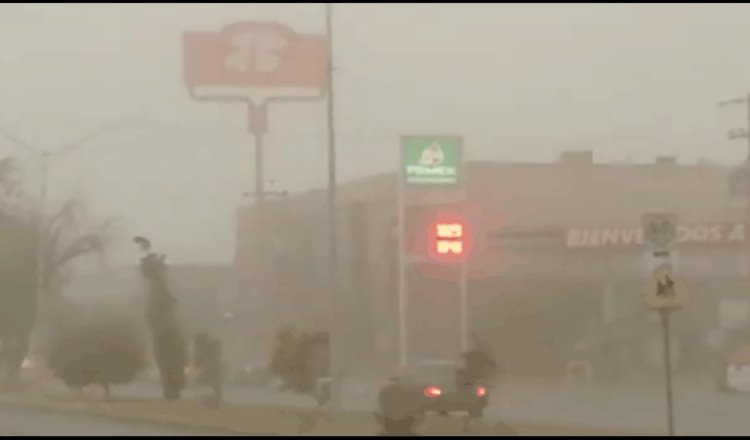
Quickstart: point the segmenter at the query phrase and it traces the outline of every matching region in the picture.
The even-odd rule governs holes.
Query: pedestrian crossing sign
[[[687,305],[688,301],[687,290],[683,281],[674,275],[670,269],[669,265],[664,265],[655,271],[652,277],[644,285],[642,293],[644,301],[649,308],[658,309],[674,309],[681,308]]]

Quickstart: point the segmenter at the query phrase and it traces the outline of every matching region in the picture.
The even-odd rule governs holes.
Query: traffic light
[[[430,224],[428,234],[428,252],[430,257],[435,261],[443,263],[459,263],[465,261],[471,250],[473,243],[471,231],[467,221],[461,215],[450,213],[437,214],[435,221]]]

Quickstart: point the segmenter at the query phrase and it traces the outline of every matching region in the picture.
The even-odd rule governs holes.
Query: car
[[[254,387],[258,388],[271,386],[276,380],[275,376],[268,370],[268,362],[263,363],[247,364],[239,368],[231,369],[228,375],[227,381],[228,385],[236,387]]]
[[[465,413],[474,418],[481,417],[488,402],[488,384],[472,383],[461,384],[457,377],[461,366],[458,362],[439,360],[437,361],[421,361],[412,372],[409,379],[422,388],[422,392],[426,399],[425,412],[430,413],[437,413],[443,415],[447,415],[455,413]]]
[[[315,388],[313,392],[313,396],[315,399],[318,406],[322,406],[330,402],[331,394],[331,377],[321,377],[316,380]]]
[[[24,381],[37,385],[46,382],[54,377],[43,361],[42,363],[35,358],[27,357],[22,361],[21,370],[21,375]]]
[[[473,383],[461,384],[457,378],[462,365],[453,361],[422,361],[406,374],[391,378],[390,382],[380,389],[378,396],[378,411],[375,415],[388,432],[390,426],[397,426],[405,432],[400,433],[404,435],[412,430],[414,425],[427,414],[434,413],[444,416],[455,414],[467,414],[470,420],[481,417],[488,403],[489,394],[487,384]]]

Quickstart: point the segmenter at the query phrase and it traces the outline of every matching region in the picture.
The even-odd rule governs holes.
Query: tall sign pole
[[[403,160],[404,150],[400,152],[402,162],[399,167],[397,187],[397,217],[398,277],[397,290],[398,302],[398,365],[400,370],[404,370],[408,366],[407,305],[407,284],[406,257],[407,253],[406,246],[406,231],[405,218],[406,214],[405,191],[405,177]],[[402,144],[406,145],[406,140],[402,138]]]
[[[255,237],[257,254],[255,274],[256,284],[260,291],[264,291],[266,286],[266,281],[265,253],[267,249],[265,232],[266,230],[266,221],[264,173],[264,151],[263,140],[266,127],[266,112],[265,108],[259,109],[251,103],[248,103],[248,127],[253,137],[253,141],[255,162],[255,206],[257,214],[257,220],[256,227],[258,232]],[[277,308],[275,306],[271,316],[275,317],[279,316]]]
[[[400,161],[396,189],[397,193],[398,261],[398,312],[399,368],[408,366],[408,286],[407,279],[408,251],[406,239],[406,215],[407,209],[406,192],[408,188],[423,187],[446,187],[457,186],[461,181],[463,140],[460,136],[446,135],[407,135],[401,137],[399,157]],[[465,316],[466,292],[465,271],[462,263],[461,298],[462,310],[460,315]],[[468,336],[461,335],[461,340],[468,340]],[[466,330],[462,322],[461,327],[462,333]]]
[[[317,101],[323,98],[330,84],[330,46],[326,35],[298,33],[286,25],[271,21],[234,22],[216,32],[192,31],[184,32],[182,43],[183,79],[191,97],[198,101],[213,101],[241,103],[246,106],[248,114],[248,128],[253,137],[254,151],[256,216],[255,241],[256,266],[253,272],[255,298],[268,293],[269,286],[265,281],[265,259],[266,249],[265,214],[264,135],[267,130],[267,109],[270,102],[288,102]],[[281,325],[277,321],[270,325]]]
[[[663,347],[663,362],[665,370],[665,390],[667,431],[669,436],[675,436],[672,378],[670,319],[671,313],[687,305],[687,290],[681,280],[675,276],[671,257],[677,237],[677,215],[670,213],[650,213],[643,216],[644,241],[656,262],[656,267],[651,278],[645,285],[642,292],[643,298],[646,305],[657,312],[660,318]]]
[[[343,362],[344,346],[343,329],[339,328],[340,317],[345,313],[341,308],[340,287],[338,281],[338,242],[336,208],[337,180],[336,142],[335,129],[335,109],[333,47],[333,3],[325,3],[326,19],[326,29],[329,55],[327,83],[328,94],[327,103],[327,134],[328,142],[327,167],[328,175],[327,198],[327,208],[329,248],[328,259],[328,282],[331,301],[330,314],[330,365],[332,377],[331,402],[334,407],[340,407],[342,399],[342,385],[344,361]]]
[[[459,264],[461,265],[460,276],[460,314],[461,350],[465,354],[469,349],[469,324],[468,289],[468,262],[466,258]]]

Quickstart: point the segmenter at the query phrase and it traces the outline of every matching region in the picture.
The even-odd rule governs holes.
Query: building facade
[[[728,195],[729,168],[707,165],[681,166],[670,160],[645,165],[593,163],[590,154],[571,154],[553,164],[467,163],[463,188],[453,191],[411,190],[407,193],[406,244],[411,255],[408,272],[408,337],[410,358],[455,358],[459,350],[458,269],[424,259],[424,233],[435,211],[462,211],[471,222],[476,245],[469,261],[469,317],[471,331],[491,344],[512,374],[530,376],[560,376],[576,345],[585,344],[601,375],[617,377],[634,371],[659,371],[659,323],[639,298],[641,287],[651,273],[640,224],[642,215],[648,212],[675,212],[680,220],[676,253],[677,271],[689,287],[690,306],[674,315],[675,360],[679,371],[699,371],[708,368],[712,335],[724,328],[746,325],[750,294],[746,209]],[[252,318],[254,346],[264,346],[280,323],[304,321],[326,329],[332,322],[348,339],[347,350],[353,366],[387,368],[394,366],[397,346],[397,310],[396,181],[394,175],[381,175],[343,186],[339,191],[338,230],[340,247],[338,300],[333,301],[327,286],[327,241],[325,193],[313,192],[269,204],[263,234],[266,265],[257,263],[258,236],[253,207],[240,209],[236,265],[240,303]]]

